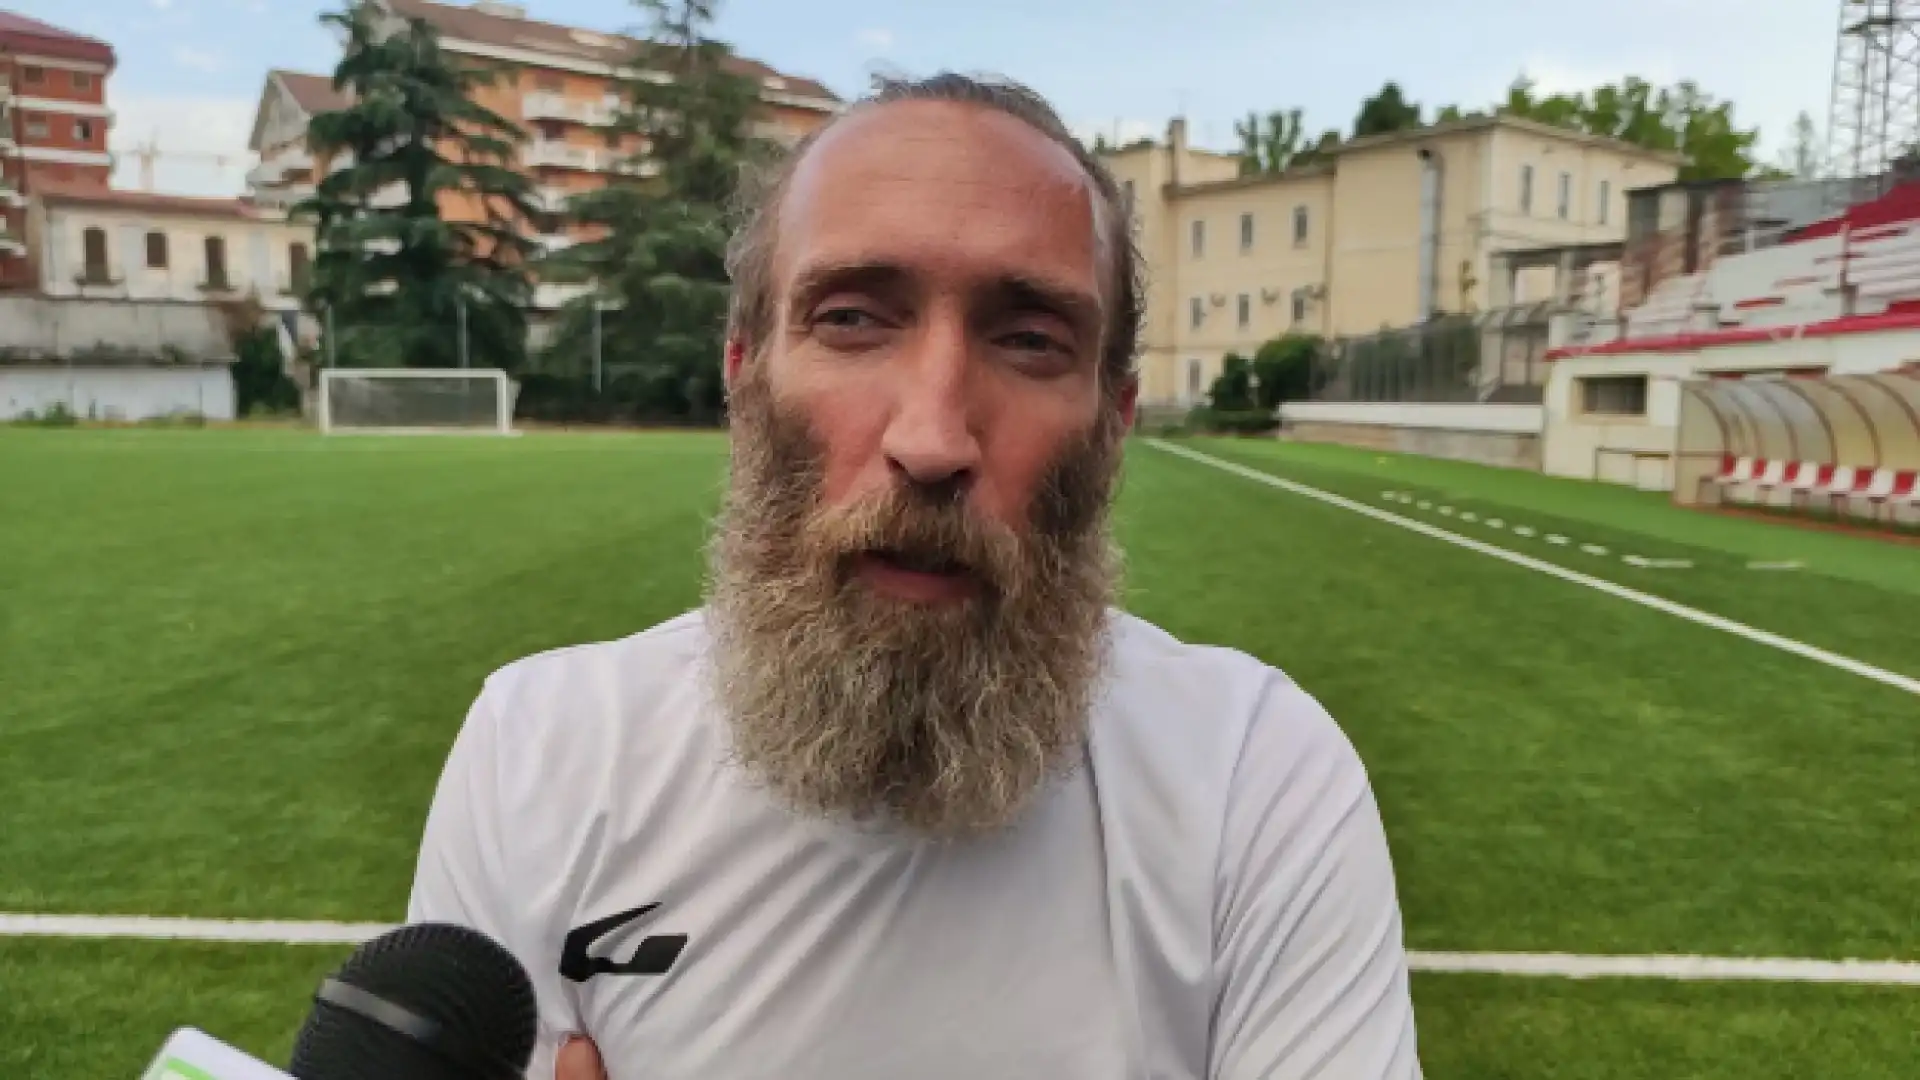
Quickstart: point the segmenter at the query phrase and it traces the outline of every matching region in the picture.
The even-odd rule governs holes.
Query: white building
[[[242,200],[194,198],[42,182],[34,194],[28,235],[39,256],[40,290],[48,296],[145,301],[203,302],[252,298],[270,310],[294,312],[312,262],[312,230],[286,221],[282,215],[263,212]]]

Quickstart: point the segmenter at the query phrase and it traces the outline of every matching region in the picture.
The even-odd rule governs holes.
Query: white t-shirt
[[[1348,741],[1317,703],[1277,671],[1237,651],[1185,645],[1145,622],[1115,612],[1114,652],[1081,767],[1049,790],[1019,825],[982,841],[945,845],[884,828],[858,829],[789,813],[727,761],[724,722],[710,698],[701,664],[709,639],[698,611],[623,640],[550,652],[510,665],[489,678],[454,745],[427,824],[408,918],[463,923],[491,934],[519,956],[537,986],[542,1036],[530,1076],[551,1078],[555,1050],[570,1032],[593,1037],[614,1080],[1333,1080],[1412,1080],[1420,1076],[1398,904],[1385,836],[1364,769]]]

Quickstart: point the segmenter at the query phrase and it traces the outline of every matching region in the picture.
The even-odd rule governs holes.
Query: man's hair
[[[727,269],[734,286],[726,325],[728,336],[758,350],[772,337],[776,315],[772,265],[781,203],[798,164],[821,137],[848,116],[898,102],[944,102],[977,106],[1013,117],[1073,154],[1092,187],[1097,252],[1108,263],[1103,300],[1106,310],[1101,361],[1102,381],[1111,394],[1133,377],[1144,310],[1144,267],[1132,229],[1132,214],[1109,168],[1074,137],[1053,108],[1036,92],[1011,80],[946,73],[921,79],[876,78],[873,92],[803,139],[768,168],[749,175],[740,187],[739,222],[727,250]]]

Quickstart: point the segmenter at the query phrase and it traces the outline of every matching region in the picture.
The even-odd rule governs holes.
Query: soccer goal
[[[323,433],[428,434],[452,433],[512,435],[514,385],[503,370],[491,369],[370,369],[330,368],[322,370],[318,399],[319,428]]]

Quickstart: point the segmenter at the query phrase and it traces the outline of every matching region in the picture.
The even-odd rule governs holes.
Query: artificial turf
[[[725,443],[716,434],[328,440],[295,431],[0,431],[0,911],[369,920],[398,919],[431,786],[464,710],[487,671],[526,652],[632,632],[698,603],[703,534],[720,485]],[[1363,752],[1386,814],[1414,948],[1920,959],[1920,855],[1913,846],[1920,698],[1817,663],[1136,444],[1117,522],[1128,557],[1127,606],[1181,636],[1243,648],[1281,666],[1330,707]],[[1498,543],[1915,676],[1920,674],[1920,549],[1681,511],[1654,495],[1445,462],[1235,440],[1197,448],[1451,529],[1481,529],[1379,499],[1391,489],[1608,546],[1611,560],[1501,534]],[[1914,992],[1808,987],[1705,987],[1421,975],[1424,1054],[1435,1077],[1920,1075]],[[128,1076],[181,1016],[266,1052],[283,1050],[326,949],[13,940],[0,947],[0,1075]],[[1635,570],[1616,559],[1628,547],[1696,561],[1688,572]],[[1801,559],[1799,572],[1749,571],[1750,559]],[[1769,1017],[1801,1026],[1762,1038]]]

